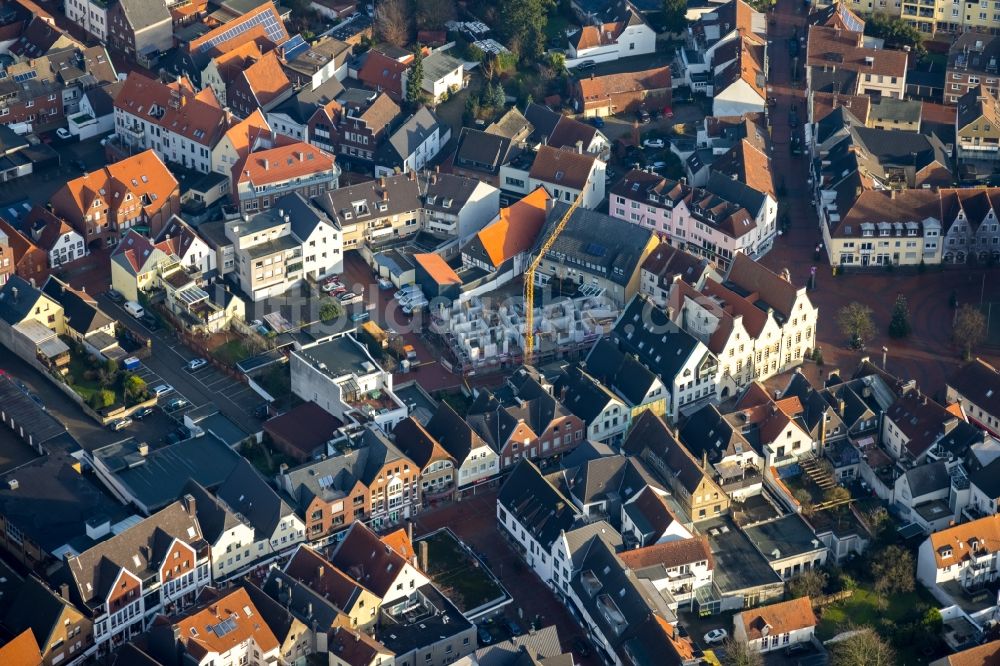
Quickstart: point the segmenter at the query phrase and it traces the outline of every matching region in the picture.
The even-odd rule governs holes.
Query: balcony
[[[145,145],[145,130],[140,126],[136,125],[134,126],[127,126],[123,128],[119,128],[118,133],[124,143],[133,146],[141,146]]]

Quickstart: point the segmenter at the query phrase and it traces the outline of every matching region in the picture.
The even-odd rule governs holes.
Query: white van
[[[131,315],[136,318],[140,318],[144,315],[144,311],[143,307],[134,301],[127,301],[123,306],[126,311]]]

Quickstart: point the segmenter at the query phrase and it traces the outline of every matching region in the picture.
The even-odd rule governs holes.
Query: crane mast
[[[525,273],[524,280],[525,307],[526,311],[524,358],[524,363],[529,364],[533,361],[534,347],[534,303],[535,273],[544,257],[552,247],[566,226],[570,218],[582,201],[582,196],[578,195],[545,240],[538,253],[531,261]]]

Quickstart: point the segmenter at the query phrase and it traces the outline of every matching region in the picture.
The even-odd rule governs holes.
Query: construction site
[[[449,363],[453,365],[452,371],[467,375],[486,374],[521,364],[524,358],[526,322],[524,300],[513,299],[497,303],[494,299],[474,297],[465,302],[453,302],[451,307],[434,311],[431,330],[441,346],[450,352]],[[541,364],[561,358],[575,358],[587,353],[599,338],[609,333],[621,311],[601,295],[579,295],[552,300],[534,309],[534,348],[532,357],[535,364]]]

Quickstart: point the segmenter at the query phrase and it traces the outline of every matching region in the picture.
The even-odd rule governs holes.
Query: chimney
[[[194,497],[190,494],[185,494],[182,498],[182,503],[185,509],[190,516],[194,517],[196,514],[196,501]]]
[[[313,614],[313,606],[312,602],[308,602],[306,609],[307,609],[307,616],[311,617]]]
[[[325,571],[325,569],[323,565],[319,565],[317,568],[317,579],[319,580],[323,578]]]
[[[577,153],[579,154],[583,154],[583,141],[581,140],[577,140],[575,144],[576,145]]]
[[[703,450],[702,461],[702,470],[706,472],[708,471],[708,463],[707,450]]]
[[[11,289],[12,299],[14,303],[18,303],[18,297],[19,291],[17,287],[12,287]]]
[[[388,193],[387,191],[383,191],[382,194],[382,200],[383,202],[387,202],[389,198]]]
[[[425,572],[428,570],[428,542],[425,540],[420,542],[418,546],[420,566],[419,569]]]
[[[409,542],[412,547],[413,539],[413,524],[410,520],[407,525],[407,533]],[[415,567],[418,565],[416,552],[414,553],[411,564]]]
[[[148,443],[143,442],[138,444],[137,450],[139,455],[143,457],[147,457],[149,450]]]
[[[385,176],[380,176],[379,181],[379,187],[384,189],[386,185],[386,181]]]
[[[62,583],[60,586],[60,596],[65,600],[69,601],[69,585],[66,583]]]

